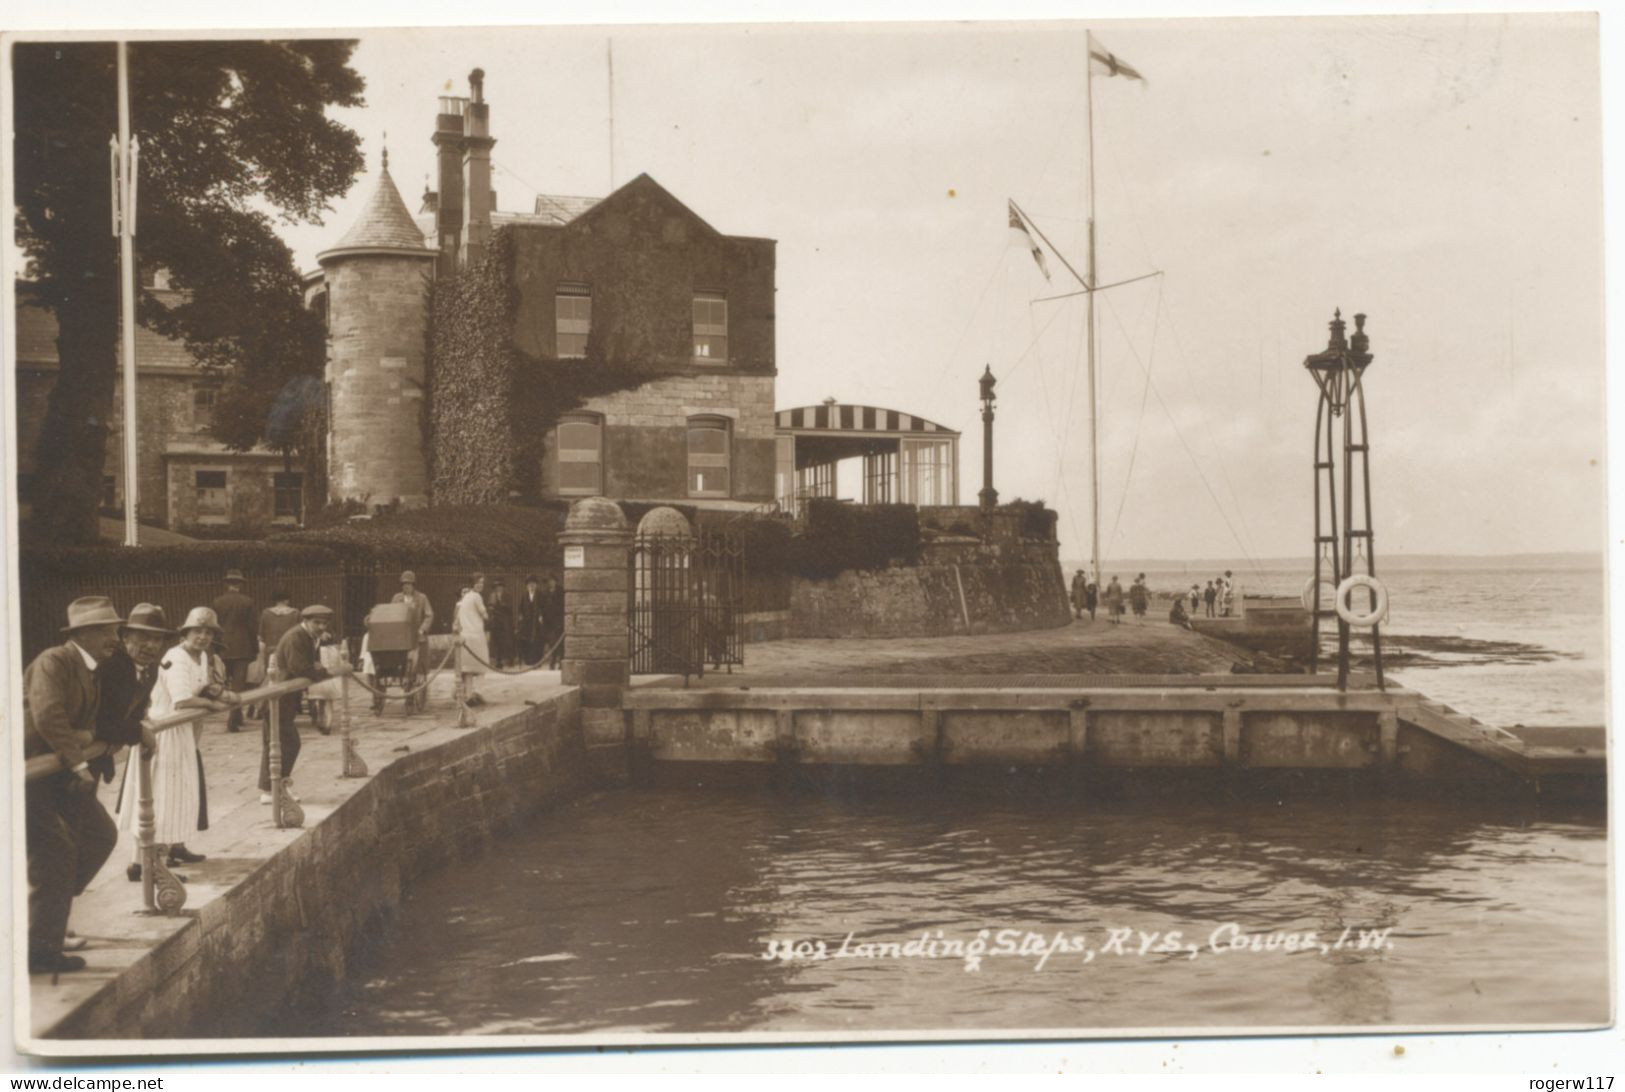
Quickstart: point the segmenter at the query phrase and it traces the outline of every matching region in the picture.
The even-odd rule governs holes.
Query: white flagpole
[[[1096,315],[1095,290],[1097,286],[1095,208],[1095,153],[1093,135],[1092,91],[1093,67],[1092,35],[1086,30],[1086,113],[1088,125],[1088,199],[1087,316],[1086,332],[1090,412],[1092,535],[1092,568],[1096,590],[1104,590],[1101,581],[1099,440],[1099,406],[1096,358]]]
[[[119,212],[118,229],[120,246],[121,317],[124,426],[123,435],[125,546],[139,545],[138,517],[139,491],[137,448],[135,317],[133,240],[136,218],[135,200],[136,152],[130,134],[127,58],[127,42],[119,41],[117,48],[118,101],[118,166],[114,203]]]

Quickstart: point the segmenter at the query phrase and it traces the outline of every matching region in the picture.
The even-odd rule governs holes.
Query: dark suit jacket
[[[517,599],[517,619],[516,630],[519,639],[523,641],[538,641],[542,639],[546,597],[545,592],[538,588],[533,600],[528,592],[521,592]]]
[[[212,606],[216,614],[223,633],[221,640],[222,658],[230,660],[246,660],[255,658],[258,653],[255,612],[252,600],[244,593],[227,591],[215,599]]]
[[[24,728],[25,758],[55,752],[69,769],[85,761],[84,750],[93,740],[98,704],[98,689],[95,677],[76,646],[65,643],[42,652],[26,669],[24,677]]]
[[[100,665],[94,674],[99,687],[99,699],[95,732],[98,739],[112,744],[133,746],[141,744],[141,722],[146,717],[152,691],[157,675],[156,668],[152,670],[148,679],[143,681],[134,662],[121,648]]]
[[[314,639],[304,625],[297,625],[286,632],[278,643],[276,651],[277,660],[284,681],[302,677],[315,682],[330,678],[330,673],[322,667]]]

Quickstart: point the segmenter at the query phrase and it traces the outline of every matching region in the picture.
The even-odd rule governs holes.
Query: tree
[[[140,141],[137,254],[140,265],[165,267],[183,302],[168,307],[146,293],[138,301],[138,321],[163,334],[182,338],[202,367],[226,376],[219,439],[240,449],[266,438],[271,406],[290,381],[322,370],[322,336],[318,319],[304,310],[292,252],[276,234],[269,209],[285,222],[317,220],[362,169],[358,135],[325,116],[328,106],[361,106],[364,81],[349,65],[353,40],[140,42],[129,45],[131,131]],[[27,296],[56,314],[60,373],[43,421],[35,512],[42,539],[62,544],[95,542],[97,505],[116,384],[119,304],[117,240],[110,234],[109,136],[117,131],[116,46],[106,43],[21,43],[14,45],[16,234],[28,260]]]

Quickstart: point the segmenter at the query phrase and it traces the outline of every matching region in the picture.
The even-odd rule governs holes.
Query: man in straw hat
[[[249,664],[257,657],[256,613],[252,599],[244,593],[245,580],[241,570],[234,568],[226,573],[225,582],[227,590],[213,601],[212,606],[221,629],[221,656],[226,669],[228,687],[236,692],[247,690],[247,675]],[[229,733],[240,731],[244,710],[239,706],[232,709],[228,715],[226,729]]]
[[[279,642],[274,654],[282,674],[282,682],[302,677],[316,683],[333,675],[323,667],[318,649],[320,640],[332,623],[333,611],[322,604],[313,604],[302,610],[300,624],[288,629]],[[279,699],[279,734],[284,791],[295,801],[299,798],[291,793],[291,773],[301,748],[301,742],[297,726],[299,694],[294,692]],[[261,792],[260,803],[272,803],[269,763],[269,711],[263,729],[259,785]],[[339,673],[349,674],[349,667],[343,667]]]
[[[42,652],[24,671],[24,758],[54,753],[64,770],[29,782],[25,792],[27,869],[29,882],[29,973],[36,974],[72,972],[85,967],[84,958],[62,952],[72,900],[85,889],[113,851],[118,836],[114,824],[96,797],[97,777],[90,770],[86,751],[93,742],[100,694],[94,670],[118,648],[121,619],[107,596],[77,598],[68,608],[65,643]]]

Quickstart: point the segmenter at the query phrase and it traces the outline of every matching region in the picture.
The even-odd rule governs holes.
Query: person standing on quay
[[[1121,624],[1124,607],[1124,593],[1118,577],[1114,575],[1111,579],[1105,593],[1105,601],[1112,624]]]
[[[1098,586],[1095,582],[1091,581],[1086,584],[1085,599],[1086,607],[1092,622],[1096,617],[1096,613],[1099,601],[1099,591]]]
[[[186,840],[209,827],[206,782],[198,741],[203,727],[201,721],[159,733],[153,749],[151,790],[155,824],[154,842],[167,849],[167,862],[171,867],[204,861],[204,856],[188,850]],[[211,607],[193,607],[180,628],[181,642],[162,657],[148,712],[153,720],[190,708],[226,711],[239,705],[238,694],[226,685],[225,665],[210,649],[222,637],[217,618]],[[139,781],[126,776],[119,804],[119,828],[137,835],[139,828]],[[132,881],[140,879],[140,846],[136,844],[128,874]]]
[[[544,642],[544,601],[537,577],[532,574],[525,578],[525,589],[518,600],[516,631],[519,658],[523,665],[529,667],[537,665],[546,649]]]
[[[157,665],[174,637],[162,607],[142,602],[135,607],[120,631],[121,645],[95,671],[99,690],[96,738],[114,748],[143,745],[148,758],[155,739],[141,722],[147,717],[152,691],[157,680]],[[92,761],[90,768],[108,782],[113,780],[114,762],[110,752]],[[128,763],[125,772],[126,780],[132,775]]]
[[[301,678],[315,683],[333,676],[322,664],[317,646],[331,624],[334,612],[324,605],[313,604],[302,610],[299,624],[288,629],[279,642],[273,656],[284,681]],[[278,699],[279,736],[284,792],[296,802],[299,798],[292,794],[290,775],[302,746],[297,726],[300,696],[296,691]],[[272,804],[269,758],[269,702],[262,730],[262,758],[259,778],[260,804]],[[340,668],[340,674],[348,674],[348,665]]]
[[[468,589],[458,602],[452,631],[461,637],[462,643],[457,652],[457,668],[461,677],[466,704],[475,706],[484,704],[483,699],[474,690],[476,676],[484,675],[490,656],[487,629],[489,618],[483,599],[485,580],[483,574],[475,574]]]
[[[494,580],[487,605],[488,615],[488,626],[493,665],[498,668],[510,667],[514,660],[514,622],[512,605],[508,598],[504,580],[499,578]]]
[[[55,754],[63,770],[25,783],[26,858],[29,887],[28,964],[29,974],[59,974],[85,968],[85,958],[63,952],[72,900],[82,893],[112,853],[117,841],[117,828],[96,797],[97,779],[84,752],[93,740],[100,694],[94,672],[118,647],[120,619],[108,597],[95,596],[78,598],[68,606],[64,643],[42,652],[24,670],[24,758]]]
[[[1215,605],[1218,594],[1213,581],[1209,580],[1204,591],[1205,609],[1206,617],[1212,618],[1216,616]]]
[[[1142,624],[1146,615],[1149,599],[1149,591],[1145,581],[1147,576],[1142,572],[1136,577],[1129,590],[1129,596],[1133,611],[1138,623]]]
[[[1201,601],[1201,594],[1199,585],[1192,584],[1188,595],[1189,599],[1188,617],[1195,617],[1200,607]]]
[[[549,668],[558,669],[561,665],[564,654],[564,644],[562,639],[564,631],[565,594],[562,586],[556,578],[549,576],[546,580],[543,639],[551,653]]]
[[[1221,614],[1227,617],[1231,615],[1233,610],[1234,590],[1234,583],[1232,571],[1226,569],[1221,584]]]
[[[1070,591],[1070,597],[1075,619],[1080,619],[1086,607],[1088,581],[1082,569],[1077,569],[1071,582]]]
[[[405,569],[400,576],[401,590],[393,596],[392,603],[407,603],[411,608],[411,615],[418,638],[418,648],[412,655],[416,662],[410,666],[415,673],[426,673],[430,670],[429,637],[434,618],[434,611],[428,596],[416,589],[415,571]]]
[[[256,658],[257,648],[256,620],[253,601],[243,592],[245,581],[242,571],[234,568],[227,572],[225,580],[227,590],[213,601],[212,607],[221,627],[222,657],[226,672],[226,681],[231,690],[239,693],[247,688],[248,665]],[[243,708],[235,705],[227,716],[226,731],[233,733],[240,731],[243,719]]]

